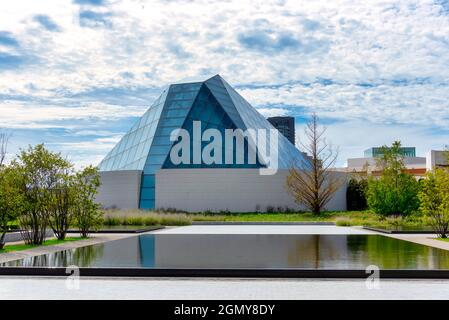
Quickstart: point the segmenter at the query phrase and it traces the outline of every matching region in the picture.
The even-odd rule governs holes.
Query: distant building
[[[383,148],[381,147],[373,147],[364,151],[364,157],[367,158],[375,158],[382,157],[383,155]],[[414,147],[401,147],[399,151],[404,157],[416,157],[416,148]]]
[[[295,145],[295,122],[294,117],[279,116],[277,117],[270,117],[266,119],[280,132],[294,145]]]
[[[432,170],[436,168],[448,168],[449,166],[448,158],[449,156],[449,151],[443,151],[431,150],[427,153],[426,158],[426,166],[427,170]]]
[[[364,174],[365,173],[376,176],[382,174],[382,169],[377,166],[377,162],[378,158],[382,157],[383,153],[381,147],[374,147],[368,149],[364,151],[364,157],[360,158],[351,158],[347,159],[347,166],[344,171]],[[411,174],[418,178],[423,177],[426,173],[426,157],[416,157],[416,147],[402,147],[400,151],[404,158],[403,161],[406,168],[406,172]]]

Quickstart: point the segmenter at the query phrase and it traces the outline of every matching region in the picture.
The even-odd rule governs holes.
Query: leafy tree
[[[433,172],[427,172],[427,179],[423,179],[421,182],[422,186],[419,196],[420,202],[420,211],[428,217],[431,224],[440,237],[445,238],[447,237],[449,225],[449,171],[437,167]]]
[[[347,210],[363,210],[367,209],[367,193],[368,183],[367,179],[361,179],[351,178],[348,183],[346,195],[347,205]]]
[[[56,180],[50,192],[50,216],[49,223],[57,239],[64,240],[68,230],[73,221],[75,212],[76,201],[75,176],[71,167],[61,169],[56,176]]]
[[[8,230],[10,222],[15,221],[22,212],[24,208],[23,205],[23,196],[20,184],[21,175],[17,171],[10,167],[0,167],[0,250],[5,246],[5,235]]]
[[[54,209],[54,189],[58,188],[58,183],[65,171],[70,169],[73,166],[68,161],[62,158],[60,154],[51,152],[45,148],[43,144],[39,144],[34,147],[29,146],[28,150],[22,150],[20,154],[13,164],[22,174],[22,187],[24,198],[25,211],[19,216],[19,221],[22,231],[22,237],[27,244],[41,244],[45,240],[47,227],[49,226],[52,213]]]
[[[102,223],[102,217],[103,213],[100,209],[99,204],[95,202],[95,197],[97,193],[97,190],[100,185],[100,177],[98,172],[98,168],[90,166],[77,173],[75,185],[76,192],[75,201],[75,216],[76,222],[82,236],[87,238],[91,230],[96,230]]]
[[[384,146],[382,151],[383,155],[377,162],[377,166],[381,168],[382,174],[380,178],[376,179],[371,176],[368,180],[368,193],[367,195],[368,205],[374,212],[386,215],[396,215],[409,214],[417,210],[419,206],[418,191],[419,193],[419,183],[413,176],[405,172],[405,168],[400,148],[402,143],[395,141],[391,147]]]
[[[324,136],[326,129],[319,126],[319,119],[314,113],[310,121],[306,126],[305,135],[307,142],[302,144],[303,153],[306,155],[298,168],[298,164],[293,164],[286,182],[287,188],[290,194],[294,197],[296,202],[305,206],[315,214],[319,214],[330,200],[334,194],[342,185],[344,181],[332,170],[338,157],[338,151],[328,144]]]

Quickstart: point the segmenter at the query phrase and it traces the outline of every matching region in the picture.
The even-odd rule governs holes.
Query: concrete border
[[[264,222],[254,222],[250,221],[246,222],[236,221],[194,221],[193,220],[192,225],[303,225],[305,226],[310,225],[314,226],[319,225],[329,225],[333,226],[336,224],[333,222],[322,222],[308,221],[300,222],[302,221],[297,222],[291,221],[293,222],[268,222],[270,221]]]
[[[386,234],[436,234],[436,232],[432,230],[391,230],[379,228],[371,227],[364,226],[363,229],[374,231]]]
[[[128,268],[79,268],[80,276],[85,277],[188,277],[201,278],[205,277],[222,278],[315,278],[334,278],[357,279],[366,279],[370,274],[363,270],[347,269],[349,270],[325,269],[172,269]],[[449,270],[430,270],[398,269],[396,270],[379,270],[379,277],[385,279],[449,279]],[[64,267],[0,267],[0,276],[67,276],[67,269]]]

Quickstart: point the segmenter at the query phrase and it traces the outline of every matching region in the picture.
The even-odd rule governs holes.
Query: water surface
[[[282,235],[266,234],[262,235],[208,234],[144,234],[139,236],[122,239],[100,244],[22,259],[2,264],[6,266],[40,266],[63,267],[74,265],[81,267],[121,267],[144,268],[258,268],[364,269],[369,265],[376,265],[383,269],[449,269],[449,251],[439,249],[379,235]]]

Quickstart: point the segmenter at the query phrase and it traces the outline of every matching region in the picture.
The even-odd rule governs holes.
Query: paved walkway
[[[68,249],[72,249],[82,247],[90,245],[102,243],[114,240],[132,236],[136,236],[136,234],[92,234],[90,238],[82,240],[72,241],[57,245],[43,246],[25,250],[15,252],[5,253],[0,253],[0,263],[16,260],[31,256],[36,256],[40,255],[64,250]],[[76,237],[81,236],[78,234],[70,234],[70,237]]]
[[[75,289],[74,283],[64,278],[36,278],[0,277],[0,300],[13,299],[143,299],[158,300],[173,299],[178,300],[201,299],[211,299],[215,300],[232,299],[241,300],[250,299],[303,299],[307,300],[322,299],[416,299],[449,299],[449,280],[381,280],[378,289],[369,289],[364,280],[302,279],[297,280],[293,279],[189,279],[113,279],[109,278],[95,279],[82,278],[79,282],[79,289]]]
[[[445,250],[449,250],[449,242],[447,242],[435,239],[436,238],[436,234],[382,234],[393,238],[394,238],[408,241],[437,248]]]

